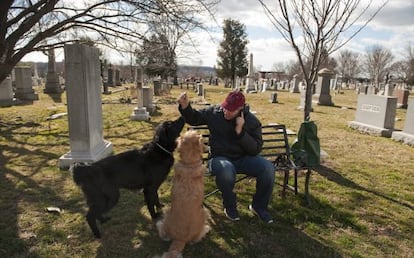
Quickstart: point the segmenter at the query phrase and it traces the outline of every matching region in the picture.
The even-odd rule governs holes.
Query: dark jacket
[[[242,132],[238,136],[235,131],[235,119],[231,120],[225,120],[224,115],[223,108],[219,105],[215,105],[204,109],[198,110],[193,109],[189,103],[187,108],[182,110],[179,105],[179,110],[181,114],[185,119],[187,123],[194,126],[199,125],[207,125],[210,133],[209,143],[212,157],[219,156],[224,156],[233,159],[237,159],[247,155],[253,156],[258,155],[261,151],[263,143],[262,137],[261,124],[259,120],[250,112],[248,106],[245,107],[244,114],[245,123]]]

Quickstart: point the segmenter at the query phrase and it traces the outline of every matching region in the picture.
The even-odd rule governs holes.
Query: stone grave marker
[[[360,94],[358,97],[357,109],[356,113],[355,120],[348,123],[349,127],[371,135],[379,136],[390,137],[394,129],[396,110],[397,99],[395,97],[391,97],[376,95],[367,95]]]
[[[150,119],[149,112],[147,112],[147,108],[144,104],[143,83],[143,68],[136,68],[135,71],[135,81],[136,85],[135,90],[136,88],[137,107],[135,107],[132,114],[131,115],[131,120],[144,121],[146,121]]]
[[[70,151],[59,158],[59,167],[62,169],[68,169],[73,163],[80,162],[91,163],[108,156],[112,153],[112,143],[103,139],[102,105],[100,83],[101,77],[100,73],[99,52],[97,48],[82,44],[73,44],[64,46],[65,58],[66,88],[67,94],[67,102],[69,129]]]
[[[400,108],[407,108],[408,104],[408,98],[410,94],[409,90],[407,89],[394,89],[393,94],[396,98],[397,96],[397,107]]]
[[[394,131],[392,134],[392,139],[403,142],[405,144],[412,146],[414,146],[414,98],[412,98],[408,100],[408,105],[407,109],[406,118],[403,131]]]
[[[34,92],[32,85],[33,85],[32,72],[32,70],[30,66],[24,66],[20,67],[15,67],[16,84],[15,97],[21,100],[37,100],[39,99],[38,94]]]
[[[60,87],[59,79],[58,75],[56,71],[56,67],[55,54],[54,49],[50,49],[48,52],[48,69],[44,93],[51,94],[59,94],[63,92],[63,90],[61,86]]]
[[[253,55],[251,52],[249,56],[249,60],[248,73],[246,79],[245,92],[248,93],[256,90],[254,82],[255,78],[254,77],[253,59]]]
[[[11,106],[15,103],[14,95],[12,87],[12,81],[11,76],[8,76],[7,78],[3,80],[0,84],[0,107],[4,107]]]
[[[313,101],[319,105],[329,106],[333,106],[334,104],[331,97],[330,92],[331,84],[331,80],[334,75],[334,72],[326,68],[322,68],[318,73],[318,79],[315,92],[312,97]]]

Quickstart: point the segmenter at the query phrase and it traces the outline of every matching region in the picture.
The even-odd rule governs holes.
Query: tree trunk
[[[304,121],[310,121],[310,113],[312,109],[312,88],[313,86],[311,81],[307,79],[305,79],[306,81],[306,86],[305,99],[304,116]]]

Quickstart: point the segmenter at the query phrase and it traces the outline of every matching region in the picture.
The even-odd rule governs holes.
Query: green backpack
[[[317,135],[317,128],[316,124],[312,121],[304,121],[301,125],[298,133],[297,138],[291,147],[291,151],[295,164],[300,167],[311,167],[316,166],[320,164],[320,146],[319,139]]]

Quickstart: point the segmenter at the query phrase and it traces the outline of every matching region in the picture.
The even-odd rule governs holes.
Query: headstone
[[[102,105],[100,83],[101,76],[100,74],[99,51],[97,48],[82,44],[74,44],[64,46],[65,56],[66,86],[67,94],[67,102],[69,129],[70,151],[59,158],[59,167],[64,170],[74,163],[79,162],[85,162],[87,163],[94,162],[108,156],[112,153],[112,143],[103,139]]]
[[[262,88],[261,92],[266,92],[268,85],[268,79],[264,79],[263,82]]]
[[[412,98],[408,100],[408,104],[405,122],[405,124],[402,132],[400,131],[394,131],[392,134],[392,139],[402,142],[407,145],[414,146],[414,98]]]
[[[248,93],[256,90],[254,80],[255,82],[253,67],[253,54],[251,53],[249,57],[249,62],[248,73],[246,79],[246,81],[245,92]]]
[[[300,92],[299,85],[299,81],[298,76],[296,73],[293,77],[292,82],[290,83],[292,83],[290,88],[290,92],[294,93],[298,93]]]
[[[197,83],[197,95],[199,96],[203,96],[203,86],[200,82],[198,85]]]
[[[305,109],[306,95],[306,87],[304,87],[304,89],[300,91],[300,104],[297,109],[299,110],[303,110]],[[311,105],[310,111],[313,112],[313,108]],[[312,106],[312,101],[310,102],[311,104]]]
[[[59,94],[63,92],[63,90],[60,85],[58,75],[56,71],[56,65],[54,49],[50,49],[48,52],[48,70],[47,74],[46,83],[44,91],[44,93],[51,94],[55,94],[55,93]]]
[[[408,102],[408,98],[410,94],[409,90],[407,89],[395,89],[393,93],[394,96],[397,97],[397,107],[400,108],[407,108]]]
[[[319,105],[329,106],[333,106],[334,104],[332,101],[330,93],[330,88],[331,80],[334,75],[334,72],[326,68],[324,68],[319,71],[318,75],[318,79],[316,87],[315,93],[312,98],[314,102],[315,102]]]
[[[148,110],[150,114],[152,114],[156,111],[156,107],[153,103],[153,98],[154,92],[152,88],[148,87],[143,87],[142,91],[143,97],[143,103],[144,107]]]
[[[107,71],[108,74],[107,85],[109,87],[113,87],[114,85],[114,71],[111,67],[107,69],[108,73]]]
[[[142,121],[146,121],[150,119],[150,116],[148,111],[147,113],[147,109],[144,104],[143,83],[143,69],[141,68],[136,68],[135,71],[135,81],[136,87],[137,103],[137,107],[135,107],[132,114],[131,115],[131,120]]]
[[[38,75],[37,64],[35,61],[32,66],[33,73],[32,74],[32,86],[39,86],[41,83],[40,79]]]
[[[12,80],[10,76],[7,77],[7,78],[3,80],[0,84],[0,107],[12,106],[14,102],[14,96],[12,86]]]
[[[394,86],[389,84],[386,84],[384,88],[384,96],[393,96]]]
[[[276,92],[272,92],[270,96],[270,102],[273,103],[278,103],[277,98],[277,93]]]
[[[120,75],[120,71],[121,70],[117,69],[115,71],[115,85],[117,86],[121,86],[122,84],[121,85]]]
[[[397,99],[394,97],[390,97],[375,95],[365,95],[359,94],[358,99],[357,108],[355,120],[348,123],[348,126],[352,128],[371,135],[379,136],[390,137],[394,129],[396,110]]]
[[[24,67],[15,67],[16,84],[15,97],[21,100],[38,100],[38,94],[34,92],[33,88],[32,87],[32,73],[31,68],[30,66],[26,66]]]
[[[161,94],[161,81],[159,80],[155,80],[153,81],[154,89],[154,95],[156,96],[160,96]],[[188,88],[188,83],[187,85],[187,90]]]
[[[369,95],[373,95],[377,94],[378,90],[377,89],[374,85],[370,84],[368,87],[366,95],[367,94]]]

